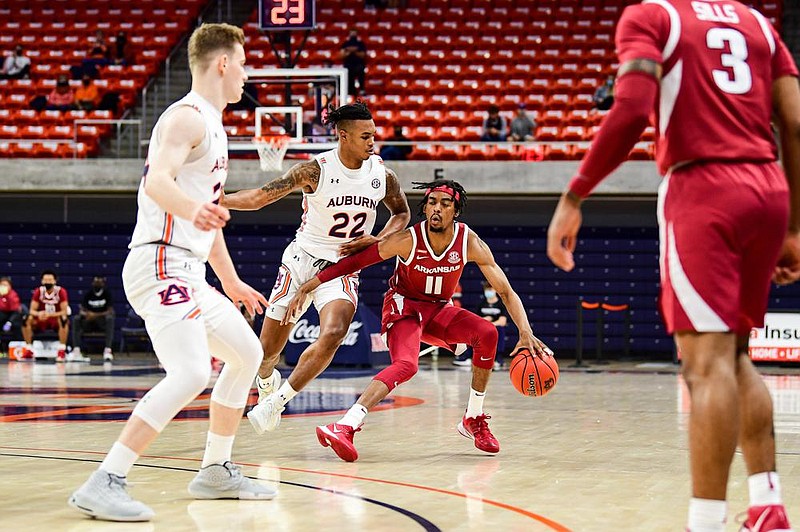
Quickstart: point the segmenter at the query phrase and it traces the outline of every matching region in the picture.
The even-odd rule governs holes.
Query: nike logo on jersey
[[[480,357],[480,360],[483,361],[487,361],[491,360],[492,357]]]

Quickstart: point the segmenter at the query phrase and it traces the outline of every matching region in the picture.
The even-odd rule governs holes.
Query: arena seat
[[[202,0],[173,0],[169,2],[117,0],[110,9],[107,0],[86,0],[70,3],[64,2],[0,0],[0,53],[7,55],[20,42],[32,61],[31,78],[22,80],[0,80],[0,103],[4,110],[26,114],[0,115],[0,125],[41,126],[41,130],[27,129],[28,134],[38,131],[37,141],[66,140],[64,130],[53,127],[73,127],[76,116],[55,111],[33,111],[29,103],[37,96],[46,96],[55,85],[56,79],[61,74],[70,74],[70,67],[81,64],[96,30],[102,29],[112,44],[118,31],[127,31],[129,56],[135,58],[136,65],[112,65],[99,68],[100,78],[93,80],[102,95],[109,91],[119,93],[120,107],[116,115],[110,112],[102,116],[107,119],[118,118],[124,110],[134,104],[138,93],[158,70],[172,47],[178,43],[180,36],[192,28],[198,14],[206,2]],[[29,155],[61,157],[63,149],[44,149],[45,144],[39,143],[37,150],[5,142],[0,149],[13,149],[16,157]],[[97,137],[83,139],[83,145],[74,150],[82,156],[93,155],[99,151],[98,141],[112,130],[109,126],[96,129]],[[74,89],[81,83],[77,80],[71,80]]]

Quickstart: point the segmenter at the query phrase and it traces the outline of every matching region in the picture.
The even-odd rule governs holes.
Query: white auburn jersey
[[[339,261],[339,246],[359,236],[371,233],[375,223],[377,206],[384,199],[386,188],[386,170],[382,159],[375,154],[365,161],[359,170],[353,170],[345,167],[338,157],[337,148],[320,154],[315,157],[320,167],[320,177],[316,190],[313,194],[303,193],[303,214],[301,224],[296,233],[296,243],[306,252],[314,257],[332,262]]]
[[[181,190],[200,203],[218,202],[227,177],[228,161],[228,139],[222,123],[222,113],[204,98],[195,92],[190,92],[164,111],[153,129],[148,151],[148,162],[158,149],[160,125],[163,118],[174,109],[181,106],[190,106],[201,114],[206,126],[206,133],[200,145],[193,149],[188,158],[177,173],[176,181]],[[203,231],[195,228],[191,220],[182,219],[164,211],[157,203],[146,194],[144,187],[149,167],[147,161],[138,192],[138,206],[137,221],[129,248],[153,243],[170,245],[188,250],[200,259],[206,262],[217,231]]]

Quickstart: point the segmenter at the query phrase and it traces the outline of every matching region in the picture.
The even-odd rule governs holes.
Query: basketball
[[[517,391],[523,395],[533,397],[543,396],[550,392],[555,386],[559,377],[559,369],[555,357],[550,357],[543,360],[536,356],[526,349],[521,349],[514,357],[510,365],[509,376],[512,384]]]

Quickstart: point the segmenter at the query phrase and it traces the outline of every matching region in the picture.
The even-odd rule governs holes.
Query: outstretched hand
[[[800,233],[790,232],[786,235],[778,261],[773,274],[773,281],[779,285],[788,285],[800,279]]]
[[[367,234],[358,237],[346,243],[339,246],[339,253],[342,257],[354,254],[365,249],[374,243],[380,241],[377,237]]]
[[[573,254],[577,243],[577,235],[582,222],[582,216],[579,202],[563,194],[560,200],[548,228],[547,249],[547,255],[556,266],[565,271],[571,271],[575,266]]]
[[[223,284],[223,289],[225,293],[236,305],[243,304],[248,313],[252,316],[263,313],[264,309],[268,306],[268,302],[265,296],[239,279],[229,284]]]

